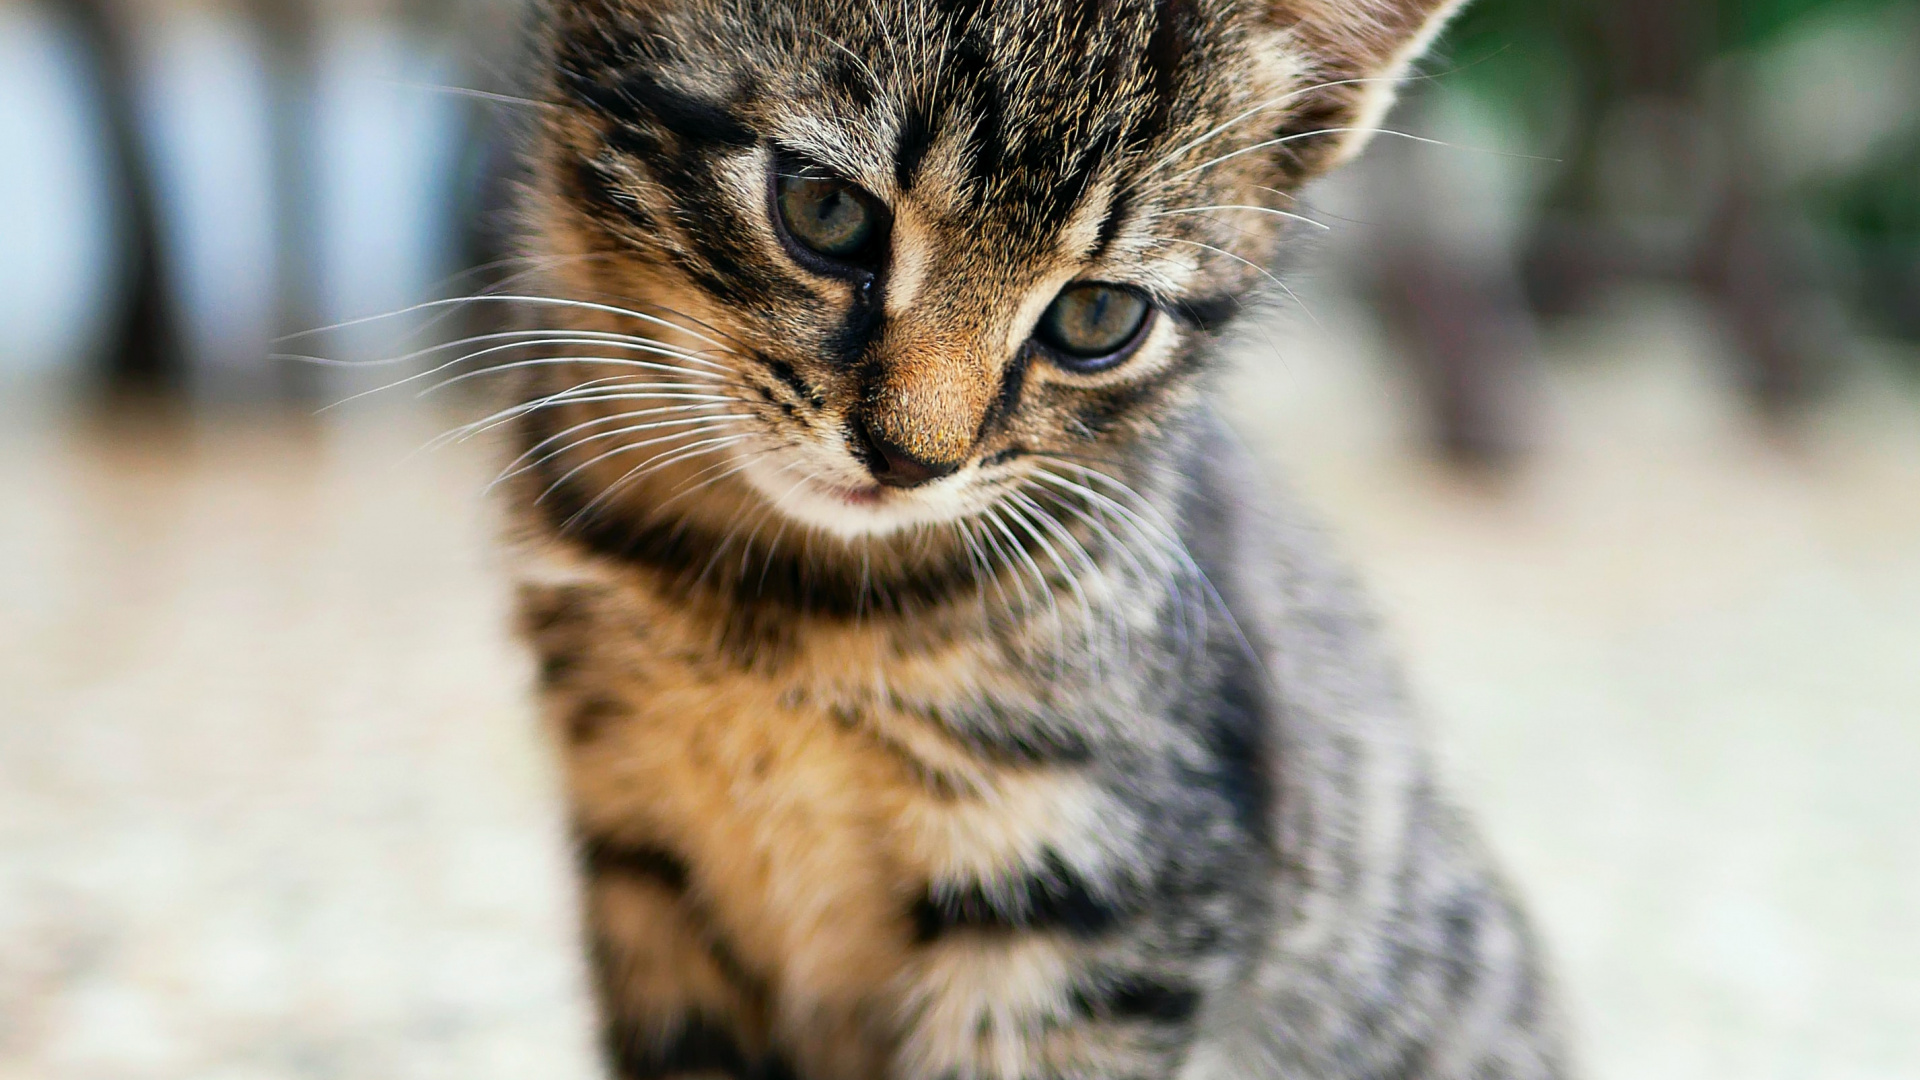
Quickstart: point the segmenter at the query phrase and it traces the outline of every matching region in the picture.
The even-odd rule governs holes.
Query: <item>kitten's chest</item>
[[[774,681],[745,677],[710,680],[661,658],[603,688],[596,729],[568,745],[571,796],[583,828],[610,832],[672,851],[689,867],[689,902],[698,905],[743,964],[783,995],[826,1002],[863,998],[896,975],[911,932],[907,916],[915,881],[923,876],[902,827],[931,796],[907,759],[836,717],[832,707],[799,699]]]
[[[573,598],[527,593],[525,624],[542,661],[549,715],[563,749],[573,815],[589,851],[632,853],[617,871],[652,875],[654,883],[592,889],[596,935],[621,941],[610,994],[628,995],[642,1015],[658,1006],[664,1024],[712,1005],[680,1000],[683,989],[646,990],[637,972],[685,968],[673,943],[698,938],[730,1011],[811,1076],[864,1076],[897,1049],[911,1001],[925,1005],[936,988],[1001,978],[974,958],[969,934],[929,929],[929,896],[1028,896],[1035,876],[1069,865],[1093,872],[1126,856],[1132,810],[1080,765],[1010,758],[950,723],[958,710],[1020,701],[1014,677],[980,662],[981,647],[957,643],[950,651],[899,650],[889,638],[832,639],[772,674],[687,648],[701,634],[662,605],[635,614],[600,594]],[[974,1021],[953,1013],[953,1038],[965,1044]],[[849,1046],[860,1060],[837,1058]]]
[[[867,716],[839,701],[797,691],[787,680],[751,675],[718,676],[665,655],[625,655],[577,702],[586,717],[557,717],[566,733],[566,760],[574,813],[584,830],[668,850],[687,866],[687,904],[697,910],[697,919],[767,993],[776,1024],[821,1024],[868,1013],[901,981],[912,954],[912,903],[949,855],[953,797],[930,785],[912,750],[876,735]]]

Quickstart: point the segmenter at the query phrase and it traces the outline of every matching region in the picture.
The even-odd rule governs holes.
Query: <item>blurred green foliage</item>
[[[1611,80],[1608,46],[1616,35],[1609,24],[1618,21],[1619,0],[1474,0],[1449,29],[1430,72],[1472,90],[1486,92],[1527,112],[1529,102],[1562,100],[1564,91],[1574,90],[1577,100],[1589,100]],[[1810,18],[1869,17],[1887,9],[1913,6],[1913,0],[1666,0],[1676,5],[1696,5],[1688,19],[1700,30],[1702,54],[1696,58],[1702,68],[1720,54],[1765,46]]]
[[[1766,65],[1781,42],[1850,20],[1877,26],[1902,25],[1885,17],[1903,10],[1914,14],[1906,21],[1920,38],[1920,0],[1663,0],[1641,1],[1638,7],[1629,0],[1474,0],[1450,30],[1426,72],[1448,91],[1468,93],[1514,126],[1526,152],[1561,157],[1565,175],[1552,198],[1564,199],[1595,166],[1588,136],[1623,88],[1617,85],[1631,60],[1617,54],[1638,28],[1628,22],[1639,14],[1655,12],[1666,26],[1694,35],[1681,57],[1690,77],[1703,76],[1723,58]],[[1899,131],[1890,132],[1870,158],[1838,175],[1822,175],[1793,190],[1791,213],[1815,225],[1852,261],[1861,281],[1858,300],[1879,323],[1920,338],[1920,102],[1915,102]]]
[[[1816,193],[1822,217],[1852,235],[1878,242],[1920,242],[1920,138],[1910,138],[1884,148],[1857,174],[1824,184]]]
[[[1852,252],[1859,294],[1856,302],[1879,326],[1910,339],[1920,340],[1920,130],[1910,130],[1904,140],[1886,147],[1861,170],[1818,186],[1811,199],[1816,217],[1846,242]]]
[[[1545,40],[1592,46],[1605,39],[1603,26],[1619,0],[1474,0],[1449,30],[1447,35],[1457,55],[1470,57],[1523,43]],[[1712,48],[1720,50],[1748,48],[1764,44],[1809,16],[1833,17],[1845,13],[1869,14],[1885,9],[1910,5],[1911,0],[1717,0],[1702,5],[1698,0],[1668,0],[1675,4],[1696,4]]]

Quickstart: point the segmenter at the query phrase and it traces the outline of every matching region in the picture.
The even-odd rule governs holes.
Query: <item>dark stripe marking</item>
[[[887,707],[936,725],[968,743],[976,750],[1013,765],[1084,765],[1093,758],[1093,748],[1083,732],[1063,729],[1058,723],[1050,723],[1046,717],[1010,709],[991,701],[949,709],[934,704],[911,702],[894,693],[888,697]]]
[[[1180,98],[1179,71],[1191,48],[1192,31],[1189,24],[1198,19],[1191,0],[1159,0],[1155,8],[1155,23],[1144,54],[1152,99],[1152,108],[1130,135],[1133,145],[1147,145],[1157,141],[1168,130],[1175,105]]]
[[[772,374],[795,393],[799,398],[801,403],[810,404],[818,407],[821,403],[819,391],[808,383],[787,361],[755,352],[754,357]]]
[[[1114,192],[1106,214],[1100,225],[1094,246],[1089,255],[1089,261],[1103,259],[1117,238],[1129,211],[1133,194],[1123,186]]]
[[[1185,350],[1174,354],[1166,366],[1145,377],[1107,387],[1087,389],[1073,414],[1087,433],[1096,438],[1109,434],[1125,422],[1153,409],[1160,398],[1203,362],[1204,354],[1201,350]]]
[[[901,193],[910,191],[921,166],[936,141],[937,131],[931,105],[914,104],[906,109],[902,118],[900,132],[895,152],[895,183]]]
[[[522,585],[518,594],[523,629],[530,635],[540,636],[557,631],[585,631],[590,628],[591,614],[587,608],[595,596],[591,589],[575,585],[544,586]]]
[[[1205,735],[1213,764],[1207,785],[1226,801],[1243,833],[1260,841],[1264,848],[1271,835],[1270,809],[1274,800],[1273,784],[1268,766],[1267,719],[1270,713],[1266,699],[1264,670],[1249,650],[1231,638],[1220,647],[1226,654],[1213,696],[1214,707],[1206,719]]]
[[[617,700],[597,695],[591,695],[573,705],[566,715],[565,724],[567,736],[572,743],[579,744],[593,740],[604,730],[626,715],[624,707]]]
[[[542,686],[552,688],[566,679],[578,666],[573,652],[574,646],[570,643],[566,646],[541,650],[539,677]]]
[[[1128,974],[1115,979],[1080,986],[1071,991],[1071,999],[1076,1009],[1088,1017],[1105,1020],[1135,1020],[1166,1024],[1184,1024],[1196,1014],[1200,1003],[1200,991],[1189,985],[1165,981],[1142,974]]]
[[[1444,975],[1446,996],[1449,1002],[1461,1002],[1480,981],[1483,971],[1481,938],[1482,920],[1487,913],[1488,897],[1477,889],[1471,889],[1452,898],[1439,913],[1443,944],[1440,962]]]
[[[717,1073],[743,1080],[755,1080],[762,1073],[753,1067],[730,1028],[698,1013],[688,1015],[677,1032],[662,1042],[631,1019],[609,1024],[604,1037],[619,1080],[656,1080],[688,1074]]]
[[[571,169],[574,189],[589,211],[603,221],[629,223],[641,231],[652,232],[659,227],[641,203],[622,187],[619,179],[601,161],[583,157],[576,160]]]
[[[990,436],[1018,407],[1028,369],[1032,361],[1033,349],[1030,345],[1019,350],[1009,362],[1002,373],[998,392],[983,417],[975,438],[976,445]],[[983,460],[980,465],[985,466],[987,462]]]
[[[565,80],[573,97],[617,125],[650,120],[688,144],[740,149],[753,145],[757,137],[732,114],[729,104],[694,95],[661,81],[654,73],[643,68],[629,70],[612,86],[590,76],[567,72]]]
[[[1008,889],[989,891],[980,881],[957,887],[950,884],[932,884],[913,902],[910,913],[917,943],[928,944],[956,931],[999,932],[1058,930],[1083,939],[1103,934],[1125,916],[1125,912],[1095,894],[1083,877],[1050,849],[1044,854],[1042,871],[1028,875]]]
[[[1210,296],[1190,297],[1171,302],[1168,306],[1180,321],[1203,333],[1214,333],[1224,328],[1243,308],[1243,302],[1231,293]]]
[[[682,857],[658,845],[623,841],[603,836],[585,836],[581,841],[581,852],[584,863],[593,875],[620,874],[652,881],[677,894],[684,894],[688,889],[690,874],[688,864]]]

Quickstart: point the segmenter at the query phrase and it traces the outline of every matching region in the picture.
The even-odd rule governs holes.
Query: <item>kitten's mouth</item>
[[[966,482],[925,484],[911,489],[894,489],[843,470],[832,476],[815,476],[795,482],[789,469],[757,457],[750,459],[743,470],[745,479],[778,511],[787,517],[844,538],[881,536],[909,529],[952,521],[971,512],[971,503]]]
[[[886,491],[878,484],[852,487],[844,487],[833,485],[815,484],[823,493],[848,505],[864,507],[878,505],[884,498]]]

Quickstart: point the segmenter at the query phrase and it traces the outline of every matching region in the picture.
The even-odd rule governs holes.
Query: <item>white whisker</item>
[[[1265,268],[1235,253],[1204,242],[1155,235],[1153,239],[1163,242],[1187,244],[1213,251],[1248,266],[1265,277],[1289,296],[1314,322],[1317,327],[1321,325],[1317,317],[1288,285]]]
[[[1167,530],[1163,530],[1111,497],[1040,468],[1034,472],[1036,477],[1070,491],[1091,502],[1094,510],[1110,514],[1126,529],[1142,539],[1161,568],[1162,575],[1174,592],[1176,626],[1187,631],[1181,635],[1191,641],[1201,635],[1205,620],[1203,608],[1197,619],[1192,618],[1193,604],[1182,606],[1185,596],[1184,579],[1205,577],[1181,542]],[[1049,460],[1074,470],[1084,476],[1106,479],[1146,506],[1132,490],[1099,472],[1049,456]]]
[[[598,506],[612,498],[622,488],[662,468],[694,456],[741,442],[754,437],[752,431],[707,439],[662,452],[634,467],[610,484],[567,519],[569,523],[594,511]],[[595,461],[602,460],[647,444],[643,443],[619,448],[598,456]],[[536,502],[550,494],[568,478],[562,477],[549,487]]]
[[[609,423],[615,423],[668,413],[686,413],[691,411],[719,407],[711,404],[694,405],[666,405],[634,410],[622,410],[589,418],[545,437],[530,447],[508,467],[512,467],[528,456],[579,431]]]
[[[577,388],[504,410],[484,420],[461,426],[430,441],[424,449],[435,449],[453,442],[463,442],[501,425],[533,412],[562,405],[632,400],[690,400],[702,403],[673,407],[688,409],[711,408],[721,404],[738,404],[734,398],[676,393],[627,393],[617,386],[599,388],[591,393],[583,393]]]
[[[528,460],[531,449],[518,457],[488,485],[488,490],[516,476],[524,474],[555,458],[578,450],[590,443],[663,428],[713,425],[718,426],[719,422],[752,418],[752,414],[736,413],[685,417],[626,426],[609,431],[583,437],[561,446],[555,447]]]
[[[1209,206],[1189,207],[1161,211],[1146,216],[1150,219],[1186,214],[1204,213],[1212,211],[1237,210],[1259,212],[1304,223],[1323,230],[1330,230],[1331,226],[1300,214],[1262,206],[1242,204],[1222,204]]]
[[[1395,137],[1427,145],[1491,154],[1496,156],[1550,163],[1553,159],[1481,148],[1463,147],[1444,141],[1392,129],[1352,127],[1324,128],[1292,134],[1256,143],[1222,155],[1174,175],[1173,179],[1177,180],[1247,154],[1309,138],[1327,135],[1371,132],[1375,134]]]
[[[1059,523],[1034,501],[1016,490],[1010,494],[1015,517],[1042,548],[1060,571],[1082,612],[1083,629],[1088,643],[1095,646],[1091,653],[1097,666],[1099,656],[1096,607],[1091,601],[1080,579],[1080,575],[1074,571],[1046,537],[1046,527],[1040,523],[1043,518],[1055,529],[1060,529]],[[1081,548],[1080,553],[1090,571],[1097,572],[1097,567]],[[1062,530],[1060,535],[1071,542],[1071,535]]]
[[[343,321],[286,335],[275,341],[288,341],[375,323],[420,312],[473,303],[520,303],[539,306],[556,306],[630,318],[684,333],[728,353],[736,351],[722,342],[706,336],[683,325],[649,314],[609,304],[536,295],[514,294],[484,294],[472,296],[426,301],[381,314]]]
[[[1153,165],[1141,173],[1142,180],[1169,166],[1190,151],[1217,137],[1242,122],[1265,111],[1290,102],[1304,95],[1341,86],[1395,80],[1375,78],[1359,78],[1324,82],[1296,89],[1256,105],[1222,122],[1195,138],[1171,150]]]
[[[520,402],[497,411],[487,416],[456,427],[430,441],[422,449],[434,449],[452,442],[462,442],[522,416],[546,408],[571,403],[595,400],[596,395],[616,392],[624,388],[631,376],[622,375],[605,377],[576,384],[564,390],[528,401]]]
[[[837,48],[854,61],[866,75],[874,88],[876,92],[884,92],[887,86],[865,61],[844,44],[819,31],[809,28],[809,33],[823,41]]]
[[[423,397],[474,378],[539,367],[574,366],[618,367],[641,370],[653,374],[669,374],[685,378],[698,378],[704,380],[699,383],[676,384],[692,389],[713,390],[727,386],[728,382],[703,373],[646,361],[638,361],[625,358],[576,355],[552,356],[492,364],[448,378],[418,393]]]
[[[1033,579],[1041,594],[1047,601],[1056,636],[1056,659],[1064,650],[1064,630],[1058,607],[1058,602],[1042,570],[1000,515],[999,511],[1004,508],[1011,514],[1014,508],[1004,505],[996,507],[989,507],[984,512],[986,518],[1005,538],[1010,548]]]
[[[551,103],[522,97],[458,86],[424,83],[378,78],[377,82],[404,89],[416,90],[501,104],[505,104],[550,111],[557,108]]]

